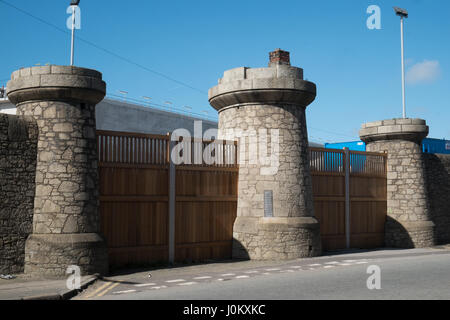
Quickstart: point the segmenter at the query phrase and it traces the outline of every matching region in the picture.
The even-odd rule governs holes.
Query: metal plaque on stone
[[[274,217],[273,212],[273,191],[265,191],[264,194],[264,213],[265,217]]]

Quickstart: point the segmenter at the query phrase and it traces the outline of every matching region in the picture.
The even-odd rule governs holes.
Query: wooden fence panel
[[[362,201],[360,202],[352,202],[351,207],[351,224],[352,228],[351,247],[356,248],[378,248],[384,246],[384,230],[386,219],[386,202]]]
[[[322,246],[325,251],[347,248],[347,235],[350,239],[349,247],[356,248],[374,248],[384,246],[384,228],[387,212],[386,154],[381,154],[317,148],[311,148],[310,152],[315,214],[321,225]],[[348,158],[349,164],[348,180],[349,186],[349,213],[346,212],[346,162]],[[347,223],[350,228],[346,228]]]
[[[182,166],[177,169],[176,186],[175,261],[200,261],[214,259],[230,259],[232,250],[233,228],[237,210],[237,191],[238,169],[217,168],[203,167],[190,167]]]
[[[322,246],[325,251],[334,250],[345,247],[346,241],[345,216],[345,183],[344,160],[344,152],[341,150],[327,150],[318,148],[310,149],[311,168],[314,202],[315,215],[320,223],[321,228]]]
[[[128,265],[140,265],[167,261],[168,257],[168,187],[167,180],[168,168],[147,168],[143,169],[127,168],[116,168],[100,165],[100,207],[102,232],[106,236],[109,249],[110,263],[113,268]]]
[[[340,249],[346,247],[345,220],[345,200],[337,201],[325,201],[315,199],[314,204],[315,214],[320,224],[323,250],[327,251]]]
[[[167,203],[161,202],[102,202],[100,209],[102,225],[102,231],[106,238],[108,245],[110,264],[113,267],[120,267],[130,265],[142,265],[160,262],[166,262],[168,258],[168,228]]]
[[[237,207],[235,201],[226,202],[210,201],[177,201],[176,212],[176,218],[175,261],[199,261],[213,259],[227,259],[231,258],[233,224],[236,217],[236,211]]]
[[[169,137],[118,132],[98,131],[100,206],[101,230],[107,239],[110,264],[111,268],[118,267],[150,264],[168,261],[168,250],[169,242],[168,229],[169,225],[168,216],[168,184],[169,164],[168,160]]]
[[[350,151],[350,205],[351,219],[350,223],[351,227],[351,241],[350,246],[356,248],[363,248],[370,249],[384,246],[384,231],[387,214],[387,176],[386,163],[387,159],[386,154]]]
[[[191,162],[196,164],[176,166],[176,206],[175,229],[175,261],[181,262],[200,261],[215,259],[230,259],[232,251],[233,227],[237,214],[238,171],[237,160],[237,144],[226,142],[198,141],[194,140],[180,143],[187,143],[192,153]],[[204,150],[209,154],[205,157],[195,157],[195,152],[202,154]],[[215,157],[217,162],[211,164]]]
[[[98,131],[101,230],[107,240],[111,267],[146,265],[169,261],[169,226],[170,136],[164,136],[105,131]],[[233,227],[237,209],[237,194],[238,168],[236,164],[237,154],[237,144],[233,142],[218,142],[179,140],[184,144],[199,156],[200,162],[195,165],[193,153],[190,165],[175,166],[175,237],[174,241],[175,253],[175,261],[199,261],[231,258]],[[209,151],[210,155],[204,162],[203,150]],[[218,163],[209,163],[215,158],[219,159]]]

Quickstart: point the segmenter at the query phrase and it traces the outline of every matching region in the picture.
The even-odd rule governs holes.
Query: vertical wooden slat
[[[171,138],[171,134],[169,133],[167,134],[166,147],[166,156],[165,163],[170,163],[170,158],[171,146],[170,148],[171,144],[170,145]]]

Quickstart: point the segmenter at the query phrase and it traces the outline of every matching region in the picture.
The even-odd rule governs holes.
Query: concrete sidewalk
[[[57,280],[35,279],[22,275],[17,275],[17,278],[12,280],[0,280],[0,300],[67,300],[72,298],[77,295],[80,291],[85,289],[92,284],[98,279],[98,276],[90,276],[82,277],[80,290],[69,290],[66,285],[66,280]]]

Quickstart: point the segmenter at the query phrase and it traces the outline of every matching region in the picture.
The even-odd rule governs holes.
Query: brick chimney
[[[271,52],[270,53],[270,60],[269,67],[277,65],[290,65],[290,54],[288,51],[284,51],[280,49],[276,49],[275,51]]]

